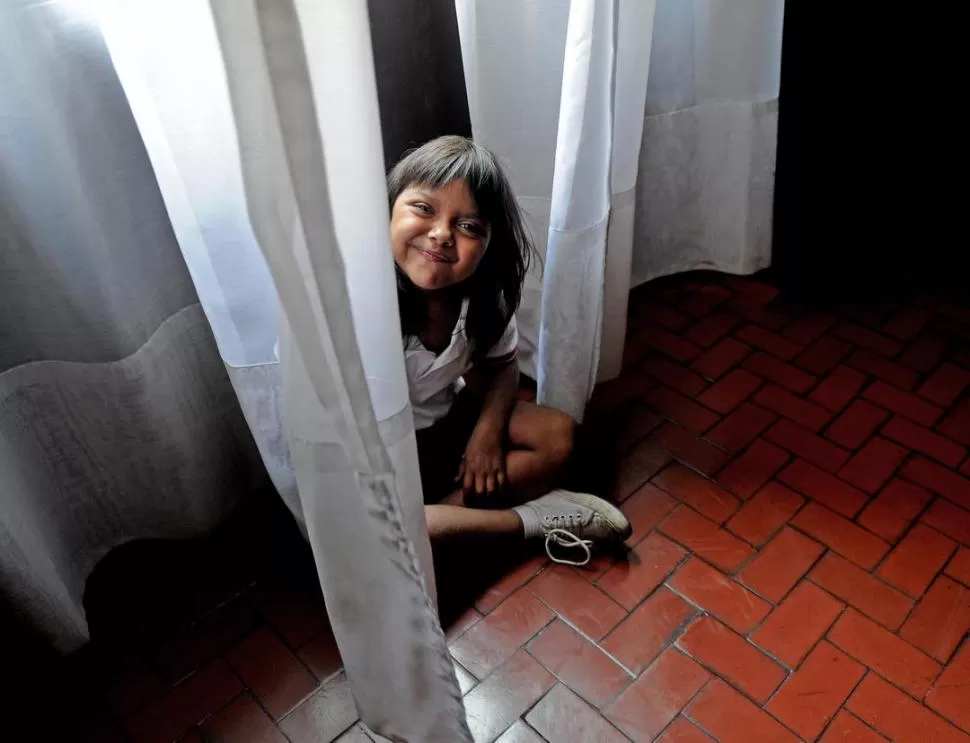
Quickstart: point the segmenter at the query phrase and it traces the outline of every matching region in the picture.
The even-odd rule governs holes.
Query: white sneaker
[[[632,534],[632,527],[623,513],[610,503],[594,495],[557,489],[544,496],[513,509],[522,520],[525,538],[545,537],[545,547],[550,559],[558,563],[579,566],[587,564],[591,558],[591,547],[595,541],[623,541]],[[578,561],[555,556],[551,549],[551,544],[567,548],[581,548],[585,556]]]

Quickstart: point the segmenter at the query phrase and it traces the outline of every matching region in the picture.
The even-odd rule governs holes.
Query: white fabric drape
[[[79,4],[8,0],[0,8],[0,613],[59,652],[75,651],[89,637],[83,602],[86,578],[112,548],[138,538],[187,538],[207,534],[253,489],[266,489],[265,475],[177,246],[144,147],[92,12]]]
[[[365,2],[212,0],[208,6],[189,0],[137,4],[114,3],[104,19],[105,30],[146,142],[183,249],[249,419],[265,453],[280,445],[272,424],[281,415],[295,478],[289,506],[302,518],[315,558],[331,622],[362,719],[377,733],[396,740],[470,741],[453,669],[433,605],[434,584],[403,360],[391,255],[378,113]],[[272,339],[259,312],[268,313],[279,296],[282,393],[257,387],[274,381]],[[171,49],[186,61],[172,65]]]
[[[519,315],[524,367],[539,378],[539,400],[579,416],[596,380],[616,376],[622,356],[627,293],[632,285],[669,273],[703,267],[747,274],[767,265],[770,258],[770,220],[783,0],[619,0],[610,3],[593,0],[456,0],[470,113],[475,138],[501,155],[545,261],[545,271],[530,274]]]

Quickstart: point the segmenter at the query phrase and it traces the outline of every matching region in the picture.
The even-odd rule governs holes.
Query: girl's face
[[[489,233],[488,225],[478,216],[476,204],[465,182],[458,179],[437,190],[418,184],[412,184],[399,195],[392,207],[390,228],[391,242],[396,263],[416,286],[427,292],[453,286],[469,278],[476,270],[487,248]]]

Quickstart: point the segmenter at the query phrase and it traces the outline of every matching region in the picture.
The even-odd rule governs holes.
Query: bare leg
[[[454,505],[438,504],[425,506],[425,511],[429,534],[432,542],[441,542],[470,535],[487,536],[500,536],[523,537],[522,521],[513,510],[499,510],[477,509]]]
[[[509,425],[509,438],[510,450],[507,455],[506,465],[509,487],[513,503],[523,503],[550,491],[571,453],[575,424],[568,415],[530,403],[519,401],[513,411]],[[490,500],[510,501],[508,497],[485,494],[470,499],[477,507],[463,507],[463,491],[456,490],[439,504],[426,506],[425,511],[430,537],[434,542],[474,535],[491,536],[504,535],[522,537],[523,531],[521,519],[514,511],[488,508]]]

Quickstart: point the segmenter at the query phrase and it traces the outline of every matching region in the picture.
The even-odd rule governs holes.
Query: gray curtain
[[[82,645],[88,633],[81,603],[85,580],[99,559],[115,546],[140,537],[187,537],[204,533],[219,523],[252,486],[263,486],[266,477],[177,246],[149,162],[96,23],[74,17],[60,4],[9,0],[0,7],[0,515],[0,611],[63,653]]]

